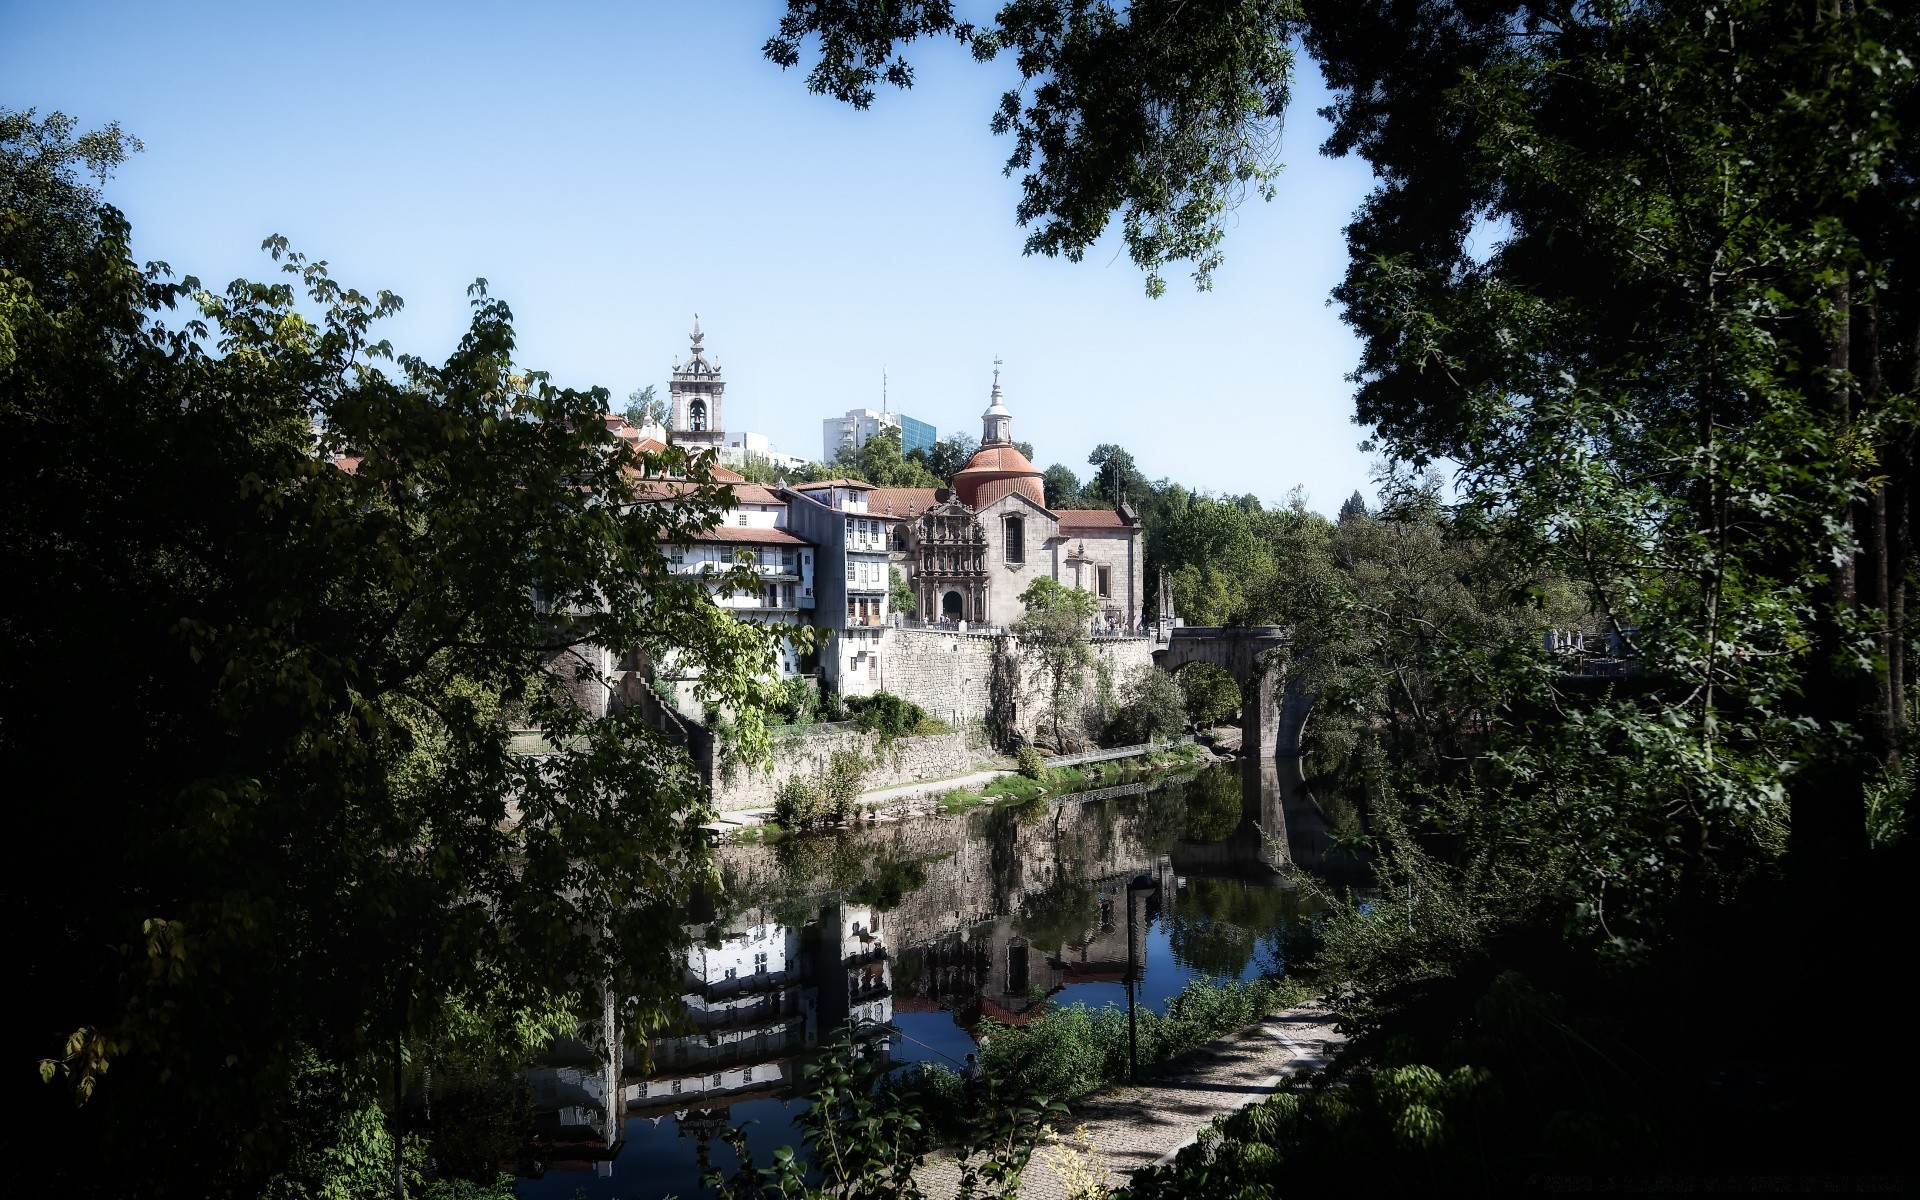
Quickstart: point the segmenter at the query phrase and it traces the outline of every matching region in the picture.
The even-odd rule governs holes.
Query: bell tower
[[[692,353],[686,362],[674,364],[669,386],[673,413],[670,441],[693,452],[721,448],[725,443],[722,405],[725,385],[719,364],[704,358],[703,333],[696,313],[690,339]]]

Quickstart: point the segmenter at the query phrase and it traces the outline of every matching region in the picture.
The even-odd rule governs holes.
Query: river
[[[1288,948],[1325,901],[1302,877],[1355,878],[1317,805],[1272,768],[1235,761],[1149,782],[949,817],[872,823],[839,833],[722,847],[716,852],[726,886],[723,906],[690,915],[681,1025],[650,1040],[645,1058],[630,1048],[611,1060],[583,1044],[560,1047],[530,1078],[543,1150],[516,1188],[523,1199],[698,1197],[703,1163],[731,1167],[734,1155],[714,1137],[723,1126],[745,1126],[757,1160],[798,1139],[792,1121],[800,1072],[822,1036],[850,1022],[896,1063],[963,1063],[984,1023],[1021,1024],[1057,1005],[1125,1005],[1127,972],[1136,970],[1138,1004],[1158,1010],[1194,978],[1248,978],[1284,972]]]

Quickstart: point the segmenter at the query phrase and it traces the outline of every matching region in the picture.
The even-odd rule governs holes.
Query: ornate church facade
[[[915,619],[923,623],[1006,625],[1025,614],[1019,597],[1036,579],[1047,578],[1094,594],[1097,626],[1117,630],[1137,628],[1144,607],[1144,531],[1137,515],[1123,503],[1113,510],[1048,510],[1042,475],[1012,442],[1011,419],[996,371],[988,409],[983,413],[981,446],[947,489],[934,494],[932,504],[903,524],[897,539],[916,599]]]

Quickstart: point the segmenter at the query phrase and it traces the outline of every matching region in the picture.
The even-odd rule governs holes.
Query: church
[[[1138,516],[1122,502],[1113,510],[1051,510],[1046,507],[1042,474],[1013,443],[1011,421],[996,370],[988,409],[982,414],[981,445],[947,489],[934,490],[926,507],[902,523],[897,545],[916,598],[916,622],[989,626],[1012,624],[1025,613],[1019,596],[1039,577],[1091,592],[1096,600],[1096,629],[1120,631],[1138,628],[1144,608],[1144,531]]]

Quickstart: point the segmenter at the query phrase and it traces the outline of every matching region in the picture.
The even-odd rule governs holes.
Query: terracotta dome
[[[953,490],[964,504],[977,510],[1012,492],[1019,492],[1044,508],[1043,473],[1035,468],[1019,450],[1010,444],[982,446],[952,481]]]

